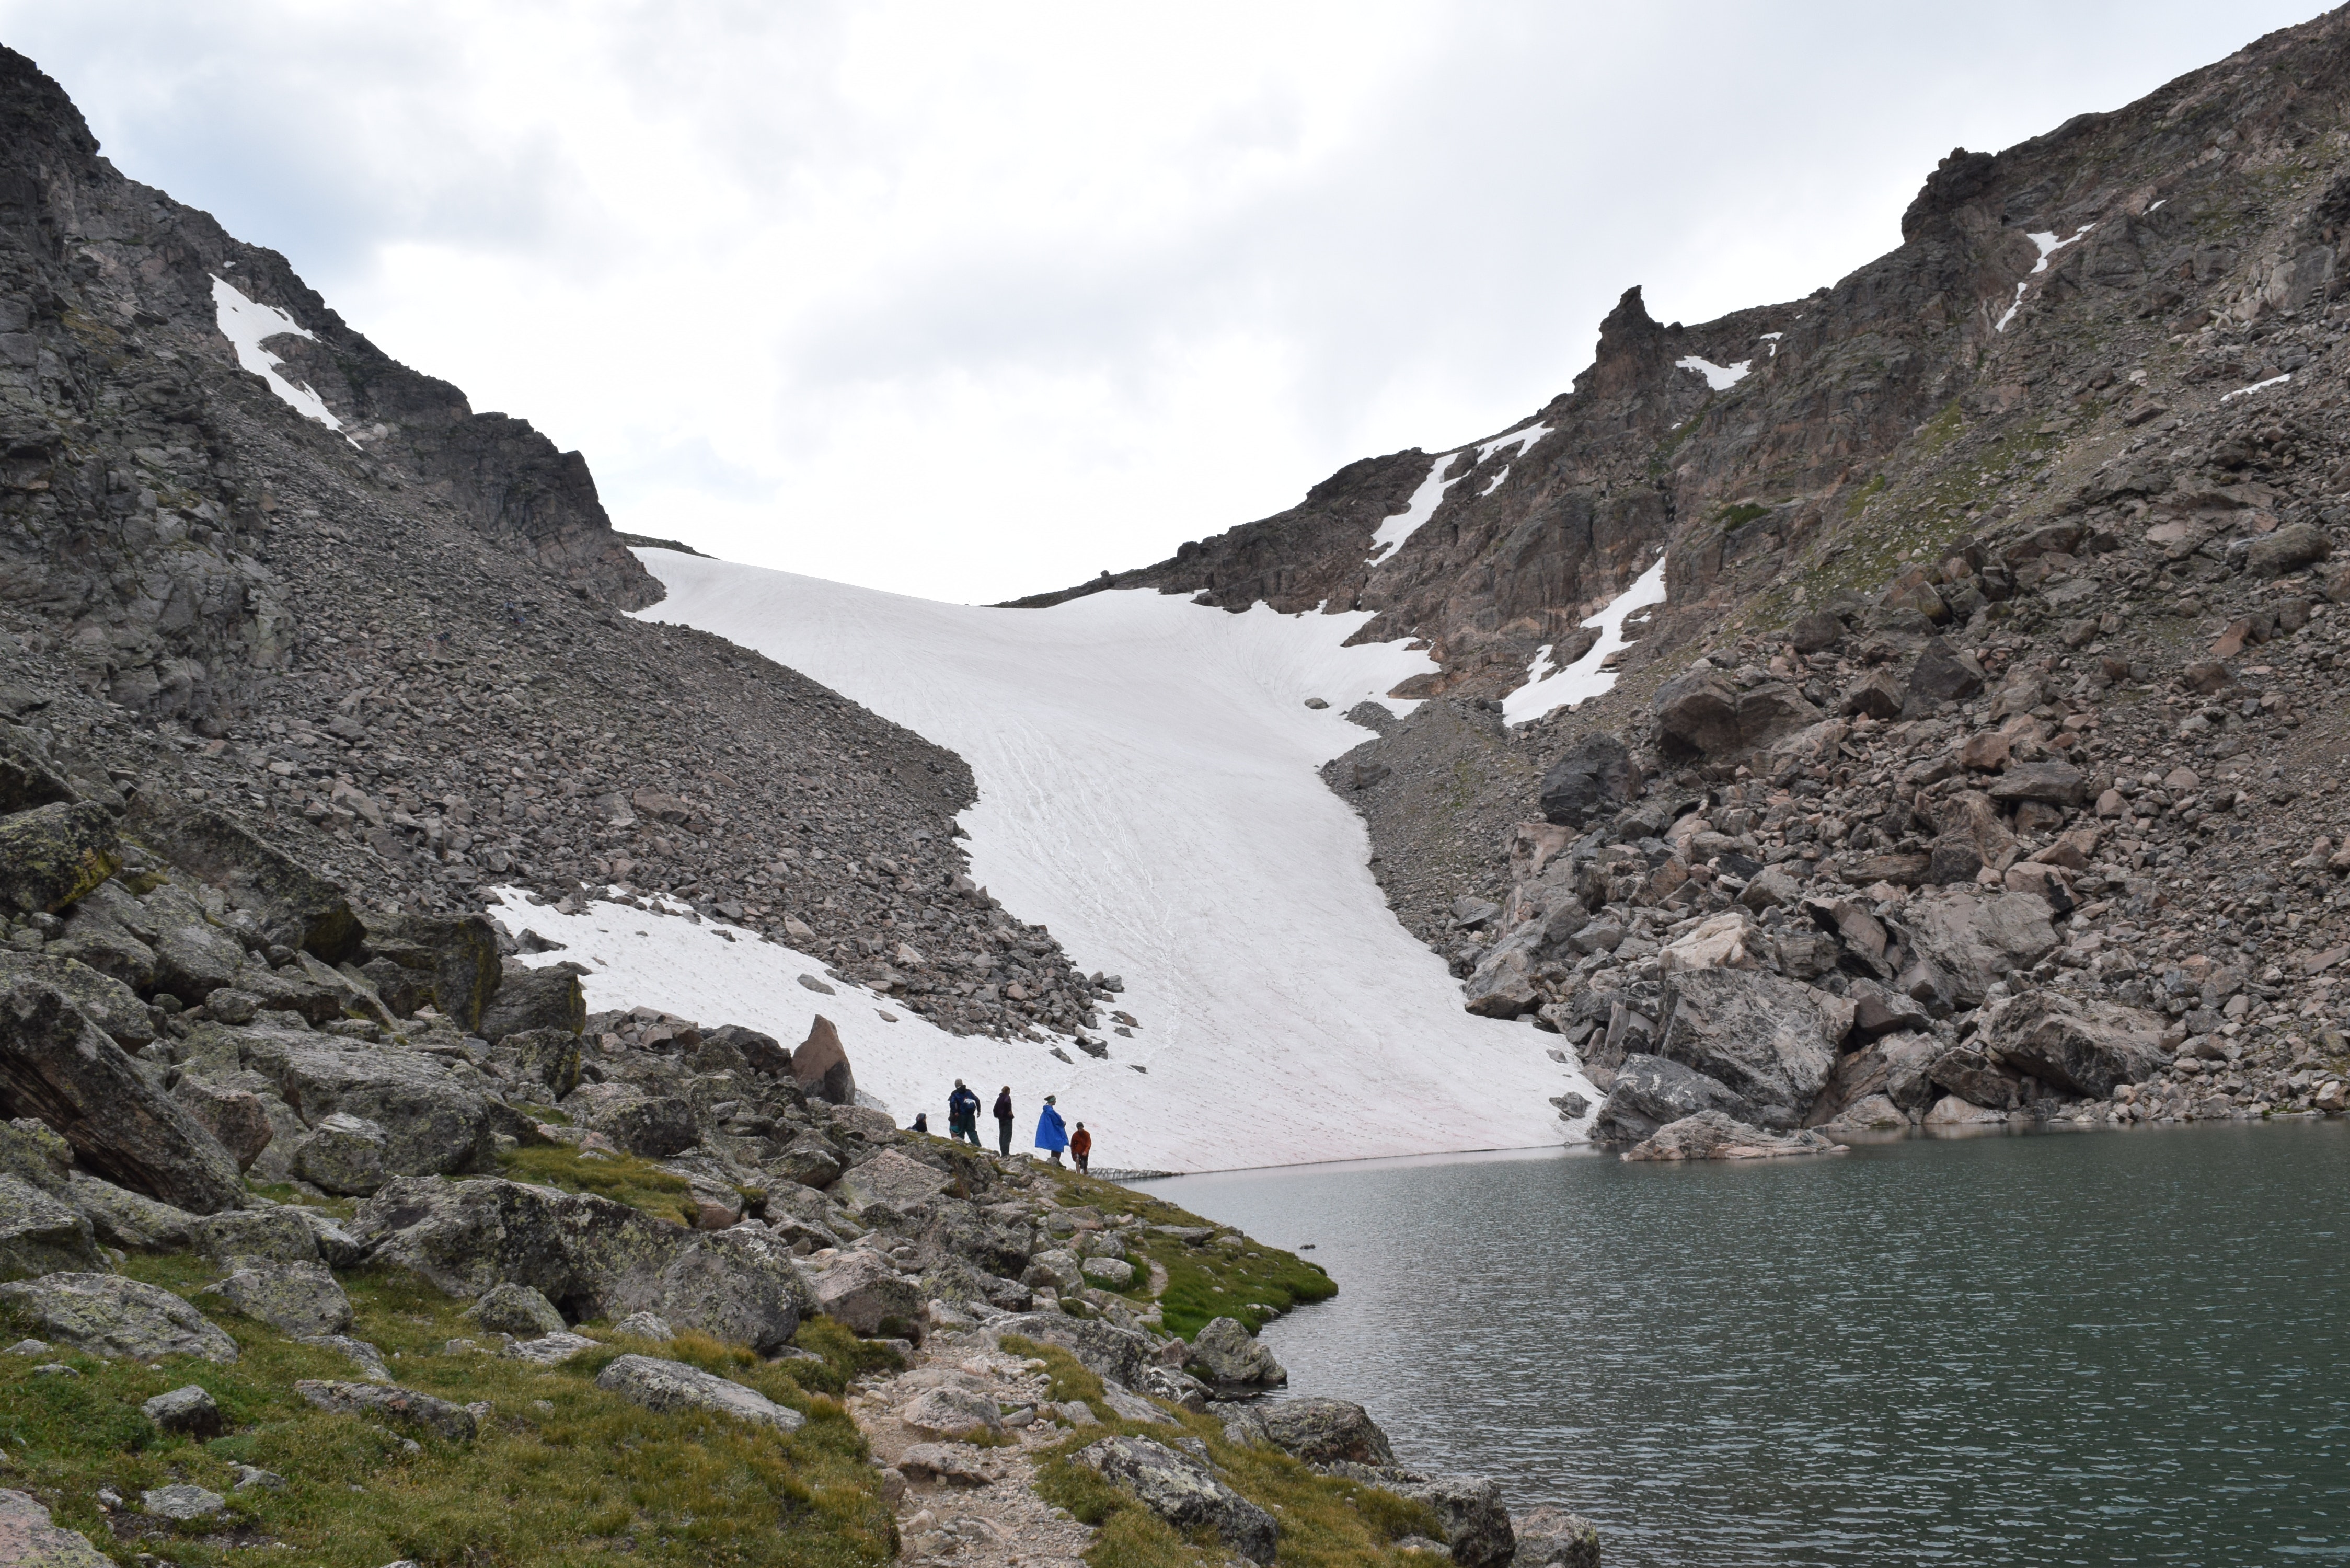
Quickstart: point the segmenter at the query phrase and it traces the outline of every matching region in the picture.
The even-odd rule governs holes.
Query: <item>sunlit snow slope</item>
[[[1040,1044],[961,1041],[914,1021],[876,1025],[871,998],[843,998],[859,1020],[849,1046],[857,1072],[901,1117],[941,1108],[957,1075],[986,1091],[1011,1078],[1029,1132],[1036,1096],[1056,1091],[1070,1118],[1088,1121],[1101,1164],[1185,1170],[1556,1143],[1564,1132],[1549,1097],[1590,1085],[1544,1056],[1556,1036],[1468,1015],[1442,963],[1395,922],[1367,869],[1367,838],[1357,817],[1318,780],[1317,766],[1367,737],[1341,713],[1430,665],[1399,645],[1341,648],[1365,615],[1281,616],[1262,606],[1238,616],[1145,590],[1098,593],[1043,611],[943,605],[655,549],[639,553],[670,594],[643,618],[698,626],[771,656],[964,756],[975,771],[981,800],[963,815],[976,877],[1023,919],[1045,922],[1080,968],[1122,975],[1138,1037],[1111,1037],[1112,1059],[1058,1062]],[[740,989],[750,965],[784,992],[764,999],[777,1033],[829,1002],[789,982],[771,943],[690,942],[712,990]],[[666,965],[665,991],[679,986],[677,942],[614,945],[589,986],[592,1006],[639,1001],[632,963]]]

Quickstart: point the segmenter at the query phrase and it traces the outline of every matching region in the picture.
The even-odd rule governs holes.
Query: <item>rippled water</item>
[[[1303,1168],[1156,1181],[1150,1190],[1280,1246],[1311,1243],[1343,1291],[1265,1331],[1299,1390],[1367,1404],[1410,1464],[1500,1476],[1514,1508],[1555,1501],[1600,1522],[1610,1565],[2241,1563],[2350,1558],[2350,1127],[2299,1124],[1898,1142],[1825,1160],[1673,1167],[1572,1154]]]

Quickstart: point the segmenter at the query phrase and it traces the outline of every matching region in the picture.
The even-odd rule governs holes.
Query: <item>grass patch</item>
[[[1725,504],[1717,511],[1714,521],[1726,531],[1733,531],[1756,519],[1768,514],[1770,508],[1756,503],[1743,503],[1732,504]]]
[[[639,1157],[623,1153],[589,1157],[570,1145],[525,1147],[499,1154],[500,1173],[515,1180],[602,1196],[666,1220],[691,1225],[696,1212],[689,1199],[690,1182]]]
[[[63,1353],[80,1377],[34,1376],[29,1358],[0,1358],[0,1435],[14,1462],[8,1480],[126,1565],[143,1551],[193,1568],[248,1562],[369,1568],[403,1557],[435,1565],[731,1564],[747,1568],[879,1568],[897,1550],[893,1519],[879,1496],[862,1438],[841,1406],[804,1385],[852,1376],[858,1357],[819,1327],[808,1336],[826,1362],[764,1363],[747,1350],[689,1334],[660,1353],[723,1374],[807,1415],[807,1426],[790,1437],[710,1415],[649,1413],[593,1386],[597,1371],[631,1345],[620,1342],[550,1370],[481,1354],[442,1354],[446,1340],[477,1334],[453,1301],[406,1273],[365,1272],[343,1278],[357,1317],[351,1334],[380,1346],[400,1384],[456,1402],[489,1401],[494,1407],[474,1443],[460,1446],[309,1407],[292,1390],[296,1378],[354,1379],[355,1368],[334,1353],[294,1344],[201,1296],[191,1298],[239,1342],[242,1359],[228,1366],[174,1357],[157,1368]],[[210,1390],[228,1422],[227,1435],[205,1444],[157,1432],[138,1410],[144,1398],[193,1382]],[[135,1513],[138,1492],[183,1480],[231,1498],[227,1514],[173,1532]],[[187,1295],[212,1274],[197,1259],[133,1257],[124,1272]],[[239,1462],[283,1475],[286,1490],[233,1490]],[[131,1504],[109,1517],[97,1499],[109,1487]],[[11,1317],[4,1330],[15,1338],[28,1327]]]

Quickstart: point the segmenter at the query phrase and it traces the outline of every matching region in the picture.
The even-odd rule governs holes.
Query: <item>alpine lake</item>
[[[1826,1158],[1700,1165],[1631,1164],[1590,1150],[1548,1151],[1263,1169],[1153,1180],[1146,1189],[1326,1265],[1342,1292],[1264,1330],[1295,1391],[1362,1402],[1413,1469],[1498,1477],[1513,1511],[1553,1501],[1595,1520],[1612,1568],[1742,1568],[1770,1564],[2241,1564],[2350,1559],[2350,1125],[2292,1122],[1899,1139]]]

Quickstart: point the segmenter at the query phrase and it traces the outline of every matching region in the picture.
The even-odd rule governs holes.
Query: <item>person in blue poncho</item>
[[[1060,1166],[1062,1151],[1067,1147],[1068,1137],[1065,1122],[1055,1105],[1055,1096],[1048,1095],[1045,1099],[1035,1136],[1036,1147],[1046,1153],[1054,1164]]]

